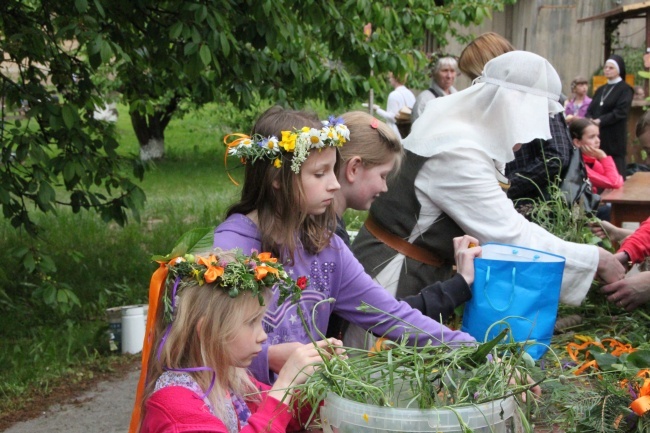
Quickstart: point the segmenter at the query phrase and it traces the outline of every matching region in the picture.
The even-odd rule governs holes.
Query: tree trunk
[[[170,120],[178,105],[178,98],[172,98],[170,102],[160,110],[156,110],[152,115],[144,115],[138,112],[134,112],[130,114],[132,125],[140,146],[140,157],[142,161],[147,161],[164,158],[164,131]]]
[[[140,145],[140,159],[143,161],[148,161],[153,160],[162,159],[164,155],[164,139],[158,139],[152,138],[144,145]]]

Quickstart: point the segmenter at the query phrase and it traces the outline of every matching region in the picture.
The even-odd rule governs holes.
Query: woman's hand
[[[457,273],[463,277],[470,287],[473,283],[475,274],[474,261],[475,257],[480,257],[482,251],[481,247],[478,246],[479,242],[476,238],[466,235],[454,238],[453,240]]]
[[[613,283],[622,279],[625,277],[626,269],[615,256],[602,248],[598,246],[599,260],[597,270],[597,276],[606,283]]]
[[[601,287],[601,291],[607,296],[607,300],[628,311],[632,311],[644,304],[650,301],[650,272],[645,271],[635,274],[616,282]]]

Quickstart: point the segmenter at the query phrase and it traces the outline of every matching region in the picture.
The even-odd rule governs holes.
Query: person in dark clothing
[[[608,155],[613,157],[619,174],[625,178],[626,172],[627,132],[627,119],[635,91],[625,82],[626,71],[623,59],[617,55],[611,55],[603,67],[603,72],[607,80],[607,84],[598,88],[586,113],[586,117],[592,119],[600,129],[601,148]]]

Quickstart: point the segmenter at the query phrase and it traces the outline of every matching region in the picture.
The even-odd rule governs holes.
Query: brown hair
[[[571,82],[570,87],[572,92],[578,84],[589,84],[588,80],[585,77],[581,76],[576,76]]]
[[[256,210],[258,214],[258,224],[262,239],[261,250],[270,252],[284,261],[288,258],[293,259],[298,240],[303,248],[312,254],[322,251],[329,243],[336,224],[336,214],[331,204],[323,215],[309,216],[300,210],[300,203],[304,197],[300,176],[291,170],[293,154],[282,152],[282,167],[276,168],[271,160],[261,158],[254,163],[248,163],[245,168],[245,178],[240,201],[229,208],[227,212],[228,216],[236,213],[247,214]],[[321,129],[323,125],[315,114],[302,111],[287,110],[275,105],[262,114],[255,124],[251,135],[259,134],[264,137],[276,136],[281,138],[281,131],[299,129],[306,127]],[[338,172],[338,153],[335,172]],[[275,188],[274,183],[280,188]]]
[[[569,126],[569,131],[572,139],[581,140],[583,135],[584,135],[584,131],[588,126],[592,125],[596,125],[591,119],[585,118],[579,118],[572,121]]]
[[[179,293],[174,320],[167,331],[167,325],[164,321],[165,302],[159,302],[157,320],[154,330],[153,343],[148,365],[147,383],[142,402],[141,411],[145,413],[147,399],[154,393],[157,379],[168,369],[183,369],[195,367],[207,367],[212,370],[188,372],[204,391],[208,391],[214,374],[214,384],[207,395],[218,417],[225,420],[224,401],[229,389],[251,401],[259,401],[259,392],[250,379],[246,369],[236,367],[231,354],[228,349],[237,332],[245,322],[266,312],[266,307],[260,306],[258,297],[246,292],[232,299],[226,290],[215,283],[201,285],[193,279],[181,281],[183,288]],[[263,295],[267,305],[272,297],[271,289],[265,289]],[[164,345],[159,346],[164,338]]]
[[[359,156],[366,167],[371,167],[381,165],[394,160],[396,168],[400,167],[404,152],[403,147],[399,138],[392,129],[366,112],[358,111],[346,112],[341,116],[350,133],[350,140],[343,145],[339,150],[342,165],[355,156]]]
[[[487,32],[479,36],[464,48],[459,58],[458,65],[460,70],[472,80],[481,75],[485,64],[494,58],[502,54],[515,50],[514,46],[506,39],[502,36],[493,32]]]

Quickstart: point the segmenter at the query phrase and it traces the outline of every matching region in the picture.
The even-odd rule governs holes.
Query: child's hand
[[[597,222],[591,223],[589,225],[591,230],[594,234],[602,239],[608,238],[613,241],[620,242],[632,233],[633,231],[617,227],[605,220],[602,220]]]
[[[334,355],[341,356],[344,352],[341,341],[330,337],[329,339],[316,342],[316,346],[312,343],[301,345],[293,352],[280,371],[277,379],[272,389],[285,389],[293,385],[298,385],[305,382],[323,360],[323,358],[329,359]]]
[[[595,158],[595,159],[600,160],[606,158],[606,154],[602,149],[591,146],[583,145],[584,146],[580,146],[580,150],[586,155]]]
[[[479,242],[476,238],[466,235],[465,236],[453,238],[457,271],[465,280],[470,287],[474,280],[474,258],[481,256],[482,249],[478,246]]]

